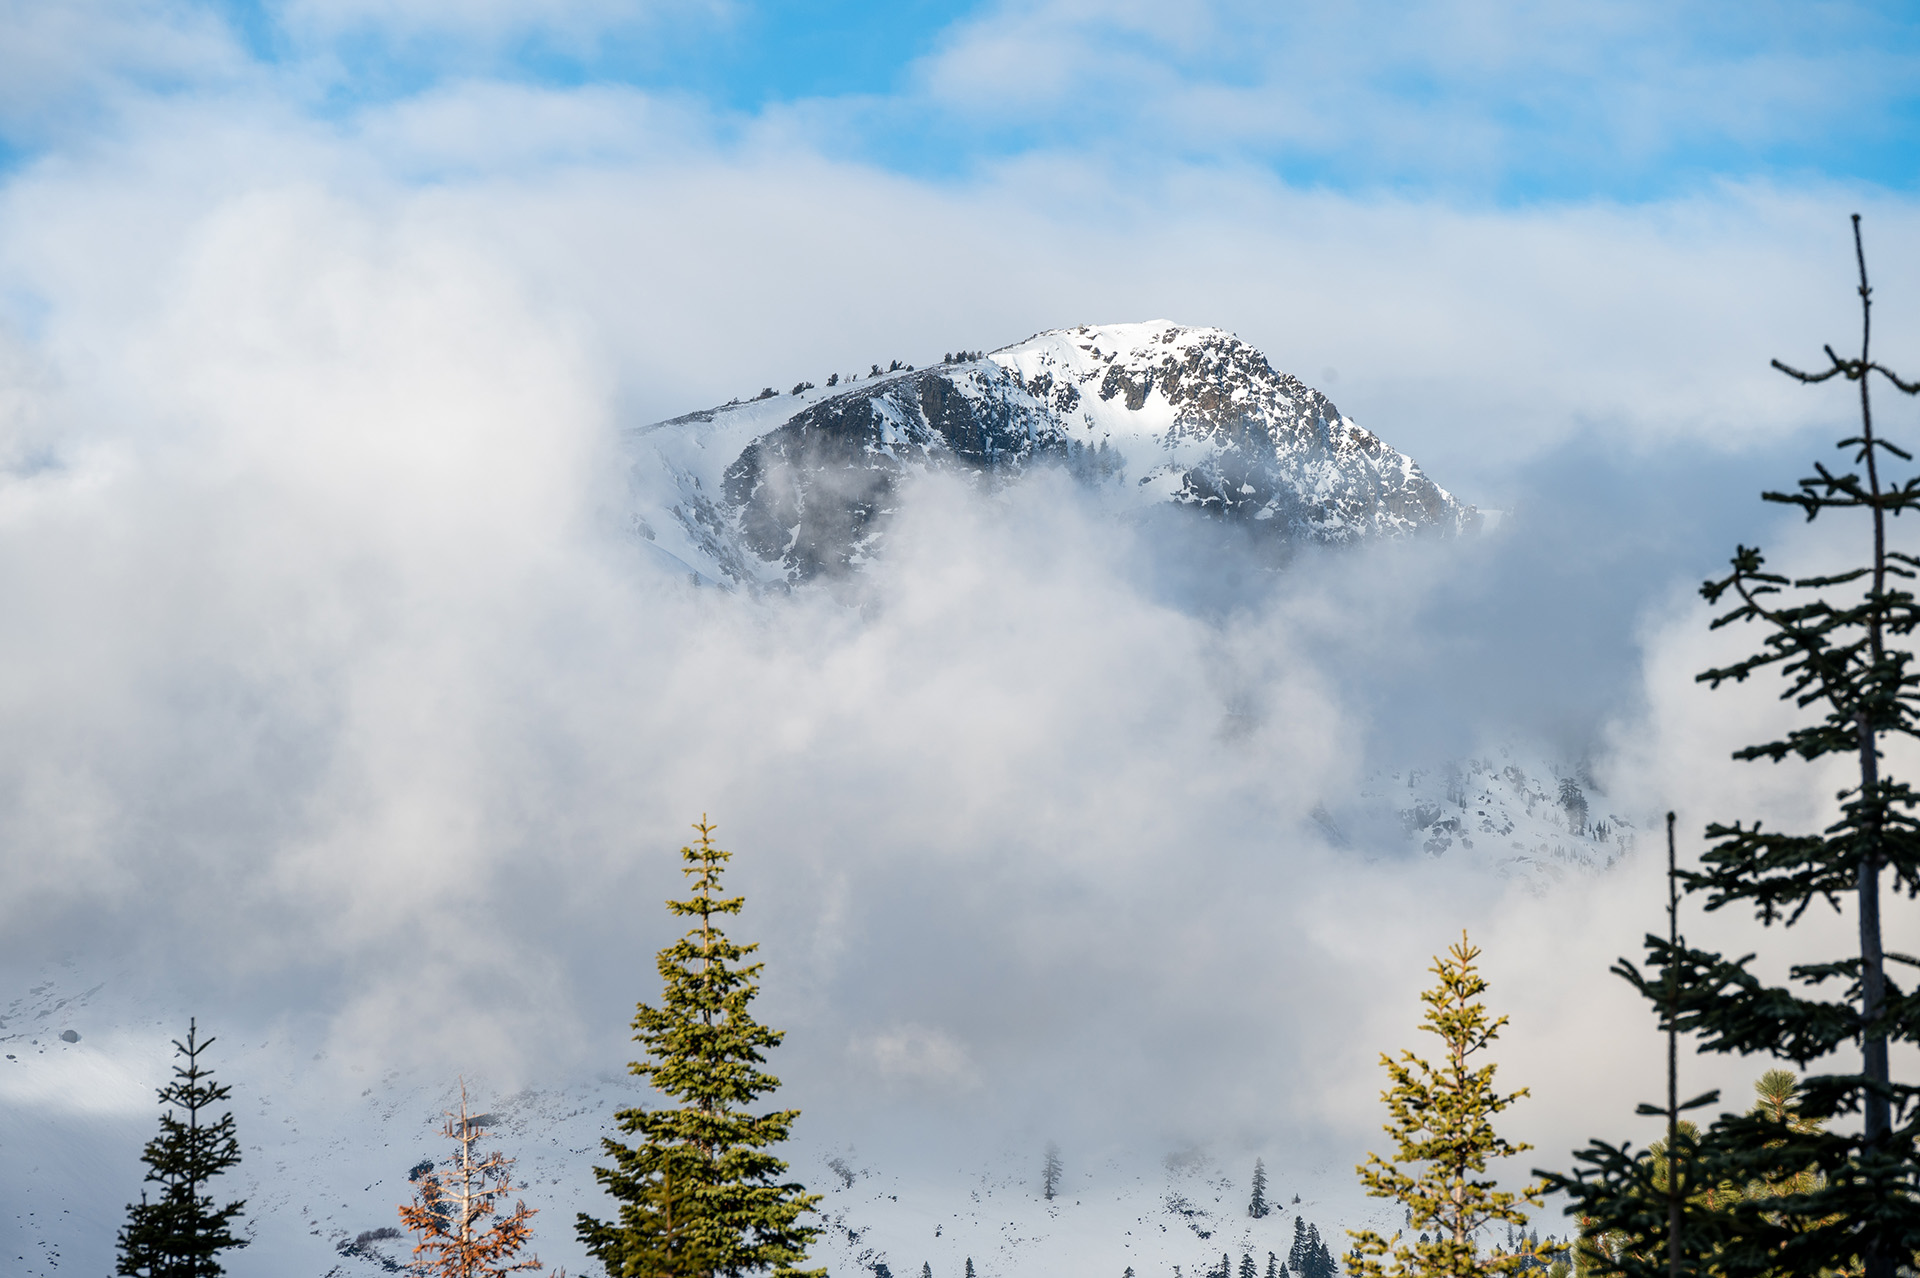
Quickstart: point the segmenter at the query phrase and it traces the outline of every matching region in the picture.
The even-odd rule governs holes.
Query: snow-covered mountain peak
[[[1225,331],[1158,321],[1053,329],[987,354],[949,355],[933,368],[896,367],[794,387],[644,427],[632,433],[635,526],[656,550],[699,577],[748,584],[797,581],[856,568],[876,551],[904,477],[940,468],[998,483],[1040,464],[1060,465],[1139,510],[1172,504],[1240,525],[1276,546],[1428,532],[1456,533],[1477,525],[1478,513],[1429,480],[1412,460],[1342,414],[1325,395],[1274,369],[1258,350]]]

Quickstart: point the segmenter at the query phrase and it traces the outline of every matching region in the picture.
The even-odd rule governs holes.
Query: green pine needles
[[[161,1118],[161,1134],[146,1145],[141,1158],[149,1167],[145,1180],[159,1185],[158,1195],[128,1206],[128,1220],[117,1236],[118,1259],[115,1274],[137,1278],[217,1278],[225,1272],[217,1258],[222,1251],[247,1245],[247,1240],[233,1236],[232,1227],[245,1205],[239,1200],[218,1208],[206,1189],[208,1180],[238,1164],[241,1159],[231,1112],[209,1122],[206,1111],[229,1097],[230,1087],[215,1083],[198,1058],[215,1040],[198,1041],[196,1024],[192,1019],[185,1041],[175,1040],[176,1053],[186,1064],[174,1066],[174,1081],[157,1090],[160,1103],[171,1108]]]
[[[1810,374],[1774,360],[1774,366],[1801,383],[1856,382],[1860,427],[1838,443],[1850,466],[1840,474],[1821,463],[1790,492],[1766,492],[1764,500],[1798,506],[1810,520],[1833,511],[1866,513],[1864,559],[1829,572],[1794,579],[1768,570],[1758,548],[1737,547],[1728,576],[1704,583],[1703,597],[1727,608],[1712,626],[1753,625],[1761,637],[1751,656],[1698,676],[1714,688],[1772,672],[1785,684],[1781,696],[1811,715],[1779,739],[1739,750],[1737,760],[1845,759],[1856,782],[1840,792],[1838,819],[1817,834],[1774,833],[1739,821],[1709,825],[1701,869],[1678,874],[1688,893],[1704,893],[1707,910],[1743,904],[1763,927],[1792,927],[1815,901],[1854,906],[1858,947],[1823,961],[1796,964],[1778,984],[1752,971],[1753,954],[1732,958],[1649,935],[1645,974],[1623,960],[1616,968],[1660,1009],[1664,1026],[1697,1036],[1701,1051],[1769,1055],[1804,1067],[1856,1047],[1859,1069],[1806,1076],[1794,1091],[1794,1122],[1784,1121],[1780,1104],[1718,1118],[1704,1133],[1682,1135],[1670,1152],[1674,1181],[1656,1184],[1652,1160],[1598,1140],[1575,1156],[1587,1165],[1576,1180],[1556,1178],[1592,1231],[1624,1240],[1616,1256],[1601,1256],[1601,1272],[1757,1276],[1843,1274],[1890,1278],[1920,1253],[1920,1088],[1890,1076],[1889,1045],[1920,1044],[1920,994],[1901,990],[1887,965],[1920,966],[1916,959],[1882,949],[1882,873],[1910,898],[1920,892],[1920,795],[1886,768],[1888,744],[1920,738],[1920,677],[1912,668],[1911,640],[1920,616],[1911,587],[1920,558],[1888,547],[1890,519],[1920,508],[1920,478],[1890,479],[1889,471],[1912,456],[1876,432],[1870,391],[1876,375],[1908,396],[1920,390],[1871,358],[1871,298],[1858,215],[1852,220],[1863,322],[1859,357],[1844,359],[1826,347],[1830,367]],[[1709,1208],[1698,1191],[1719,1185],[1787,1187],[1784,1193],[1717,1195]],[[1711,1092],[1680,1109],[1716,1102]]]
[[[659,952],[658,969],[663,981],[662,1007],[639,1003],[632,1027],[646,1057],[629,1068],[676,1104],[656,1109],[631,1108],[615,1115],[621,1131],[640,1139],[630,1146],[608,1138],[602,1145],[613,1166],[595,1168],[596,1177],[619,1203],[618,1219],[608,1222],[580,1214],[576,1232],[612,1278],[715,1278],[770,1271],[778,1278],[822,1278],[825,1270],[799,1270],[817,1228],[798,1223],[819,1199],[799,1184],[780,1181],[788,1166],[765,1150],[787,1139],[798,1110],[753,1114],[746,1108],[780,1081],[758,1067],[784,1034],[757,1023],[748,1011],[763,964],[742,962],[758,945],[736,945],[720,931],[715,916],[740,913],[744,898],[719,896],[721,871],[731,854],[713,845],[713,826],[703,817],[694,827],[700,837],[680,852],[693,889],[689,899],[667,901],[670,912],[696,921],[682,938]]]
[[[1420,1028],[1439,1037],[1446,1053],[1437,1066],[1405,1050],[1398,1061],[1381,1054],[1393,1086],[1381,1094],[1392,1117],[1384,1129],[1397,1143],[1393,1161],[1372,1153],[1357,1170],[1370,1196],[1398,1199],[1410,1213],[1408,1228],[1421,1234],[1413,1243],[1367,1231],[1349,1231],[1355,1245],[1347,1260],[1350,1278],[1435,1278],[1439,1276],[1516,1275],[1543,1263],[1529,1243],[1512,1251],[1481,1255],[1476,1237],[1485,1227],[1498,1223],[1522,1227],[1528,1220],[1522,1204],[1539,1206],[1541,1190],[1531,1187],[1517,1194],[1501,1191],[1488,1173],[1488,1161],[1506,1158],[1532,1147],[1507,1141],[1493,1130],[1491,1119],[1529,1092],[1525,1089],[1503,1095],[1494,1088],[1495,1063],[1470,1064],[1491,1045],[1508,1019],[1490,1017],[1481,999],[1488,985],[1474,965],[1480,951],[1463,937],[1431,965],[1439,982],[1420,996],[1427,1009]],[[1422,1164],[1412,1172],[1401,1164]]]

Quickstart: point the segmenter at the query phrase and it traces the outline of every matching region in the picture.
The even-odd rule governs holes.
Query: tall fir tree
[[[1539,1263],[1531,1247],[1482,1255],[1477,1236],[1489,1224],[1525,1225],[1525,1205],[1539,1206],[1543,1191],[1536,1185],[1515,1193],[1500,1190],[1488,1171],[1490,1161],[1509,1157],[1532,1147],[1504,1139],[1490,1121],[1529,1091],[1502,1094],[1494,1088],[1495,1063],[1471,1064],[1491,1047],[1508,1018],[1490,1016],[1482,999],[1488,985],[1474,964],[1481,951],[1463,937],[1431,965],[1438,983],[1420,996],[1427,1008],[1421,1029],[1439,1037],[1445,1053],[1438,1067],[1406,1050],[1397,1061],[1381,1054],[1393,1086],[1381,1094],[1391,1113],[1385,1129],[1397,1146],[1391,1160],[1372,1153],[1357,1170],[1370,1196],[1393,1198],[1404,1204],[1422,1237],[1407,1243],[1399,1231],[1390,1239],[1374,1231],[1349,1231],[1354,1243],[1347,1269],[1354,1278],[1466,1278],[1477,1275],[1517,1275]]]
[[[1063,1168],[1057,1146],[1050,1142],[1046,1149],[1043,1167],[1042,1186],[1044,1199],[1051,1202],[1058,1193]]]
[[[398,1208],[404,1227],[418,1235],[412,1272],[432,1278],[503,1278],[508,1274],[541,1269],[537,1257],[520,1259],[518,1254],[530,1239],[533,1210],[520,1201],[503,1216],[499,1204],[511,1191],[513,1160],[498,1151],[476,1156],[474,1148],[485,1127],[468,1110],[467,1090],[461,1080],[459,1113],[447,1112],[444,1135],[455,1144],[444,1173],[429,1170],[419,1180],[415,1200]]]
[[[1266,1198],[1267,1178],[1262,1160],[1257,1158],[1252,1181],[1252,1192],[1248,1210],[1250,1216],[1257,1219],[1264,1218],[1269,1214],[1270,1208]]]
[[[220,1252],[246,1246],[248,1241],[233,1234],[233,1225],[245,1209],[243,1199],[218,1207],[207,1189],[210,1179],[239,1164],[241,1157],[231,1111],[210,1122],[202,1115],[231,1096],[230,1086],[216,1083],[198,1058],[216,1039],[198,1040],[196,1020],[191,1019],[185,1041],[174,1040],[176,1055],[186,1063],[173,1066],[174,1080],[157,1091],[160,1103],[170,1108],[160,1119],[161,1134],[146,1145],[141,1156],[149,1169],[144,1179],[159,1186],[157,1195],[128,1206],[128,1220],[117,1236],[117,1274],[134,1278],[216,1278],[225,1272],[218,1259]]]
[[[747,1107],[779,1086],[779,1080],[759,1067],[784,1034],[758,1023],[749,1012],[764,964],[742,961],[759,947],[731,942],[718,927],[718,916],[740,913],[744,897],[721,897],[721,873],[731,855],[713,844],[713,827],[704,816],[694,826],[699,838],[680,852],[692,895],[666,903],[674,916],[695,920],[689,932],[658,954],[657,967],[663,982],[662,1007],[639,1003],[632,1026],[646,1056],[629,1067],[675,1105],[653,1109],[630,1108],[615,1114],[621,1132],[640,1138],[633,1144],[602,1140],[611,1167],[595,1167],[595,1176],[620,1205],[617,1219],[605,1222],[582,1212],[576,1225],[579,1238],[613,1278],[718,1278],[770,1271],[778,1278],[824,1278],[825,1270],[799,1270],[817,1228],[800,1223],[821,1197],[781,1178],[788,1165],[767,1150],[787,1139],[799,1110],[752,1113]]]
[[[1761,1113],[1723,1114],[1693,1141],[1677,1145],[1675,1180],[1655,1190],[1646,1158],[1601,1140],[1578,1153],[1579,1175],[1556,1179],[1591,1229],[1621,1239],[1617,1254],[1598,1258],[1599,1273],[1759,1275],[1841,1273],[1888,1278],[1920,1253],[1920,1088],[1890,1075],[1889,1046],[1920,1044],[1920,996],[1889,979],[1887,964],[1916,962],[1883,949],[1881,918],[1882,875],[1890,876],[1895,897],[1920,895],[1920,795],[1890,771],[1888,744],[1920,738],[1920,678],[1912,670],[1911,638],[1920,619],[1911,583],[1920,558],[1888,546],[1890,519],[1920,508],[1920,478],[1893,479],[1889,472],[1912,456],[1878,432],[1870,393],[1875,376],[1909,396],[1920,390],[1871,358],[1872,302],[1859,218],[1852,220],[1862,324],[1859,357],[1843,359],[1827,346],[1828,368],[1809,373],[1773,360],[1774,367],[1801,383],[1856,382],[1860,427],[1837,444],[1848,459],[1838,472],[1821,463],[1790,492],[1763,492],[1763,500],[1797,506],[1810,521],[1830,512],[1864,512],[1864,555],[1830,572],[1792,578],[1768,570],[1759,548],[1737,546],[1728,575],[1702,585],[1708,603],[1727,607],[1712,628],[1751,624],[1761,631],[1756,652],[1697,677],[1715,688],[1771,673],[1783,681],[1782,699],[1814,714],[1780,738],[1736,751],[1740,761],[1844,760],[1853,782],[1839,794],[1839,817],[1817,834],[1775,833],[1741,821],[1710,824],[1700,869],[1679,875],[1688,893],[1704,893],[1706,910],[1746,906],[1762,928],[1794,926],[1815,901],[1851,905],[1859,939],[1844,953],[1792,966],[1781,983],[1754,971],[1754,953],[1734,958],[1648,935],[1646,972],[1623,960],[1615,967],[1704,1051],[1764,1055],[1806,1066],[1852,1046],[1859,1053],[1857,1070],[1809,1076],[1797,1088],[1797,1125]],[[1717,1184],[1786,1183],[1812,1173],[1804,1193],[1737,1197],[1708,1212],[1692,1190]],[[1655,1197],[1687,1204],[1677,1221]],[[1709,1092],[1687,1108],[1715,1103]]]

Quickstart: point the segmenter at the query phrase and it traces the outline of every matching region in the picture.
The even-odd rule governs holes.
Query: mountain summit
[[[1343,415],[1325,395],[1271,366],[1259,351],[1225,331],[1154,321],[1053,330],[983,355],[951,356],[931,369],[896,368],[762,396],[639,428],[631,438],[637,529],[657,550],[702,578],[746,584],[792,583],[855,569],[875,552],[905,476],[938,468],[1000,480],[1041,464],[1061,465],[1090,483],[1109,487],[1139,509],[1173,504],[1238,525],[1275,547],[1427,532],[1454,534],[1478,525],[1479,514],[1427,478],[1413,461]]]

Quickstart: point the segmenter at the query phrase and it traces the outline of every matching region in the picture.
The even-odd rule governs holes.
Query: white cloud
[[[926,1089],[941,1093],[965,1093],[979,1090],[982,1080],[964,1045],[937,1029],[907,1023],[856,1037],[850,1044],[850,1053],[869,1064],[888,1086]]]
[[[382,4],[371,0],[284,0],[271,6],[272,21],[287,40],[305,56],[351,58],[354,43],[372,40],[404,66],[438,74],[466,66],[488,67],[526,51],[530,44],[571,57],[593,58],[606,42],[646,31],[664,18],[687,17],[721,29],[737,14],[734,0],[415,0],[405,5]]]
[[[918,86],[933,103],[974,127],[1005,128],[1076,148],[1137,158],[1260,156],[1303,180],[1394,189],[1565,191],[1685,187],[1700,170],[1697,148],[1728,160],[1727,149],[1818,146],[1839,132],[1863,141],[1883,139],[1915,59],[1902,25],[1862,5],[1810,10],[1774,5],[1758,20],[1752,6],[1724,4],[1576,6],[1465,3],[1260,5],[1231,1],[1174,7],[1087,5],[1079,0],[1008,0],[955,24],[917,68]]]
[[[180,0],[70,0],[53,4],[8,0],[0,6],[0,135],[42,146],[52,140],[68,145],[82,142],[88,130],[97,124],[101,100],[120,98],[129,84],[164,90],[224,83],[246,73],[248,61],[224,24],[203,6]]]

